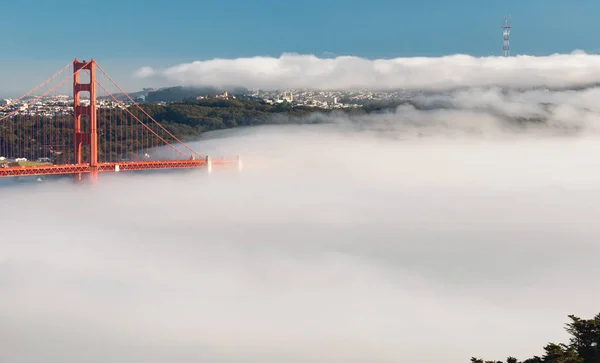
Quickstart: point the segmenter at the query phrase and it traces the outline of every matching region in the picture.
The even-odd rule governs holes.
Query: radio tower
[[[502,27],[503,33],[503,56],[505,57],[509,57],[510,55],[510,43],[509,39],[511,30],[510,21],[510,14],[509,16],[504,18],[504,23]]]

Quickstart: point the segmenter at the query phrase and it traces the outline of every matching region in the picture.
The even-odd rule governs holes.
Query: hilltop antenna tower
[[[509,38],[510,38],[511,27],[510,23],[511,21],[510,14],[509,16],[504,18],[504,22],[502,27],[503,35],[503,56],[505,57],[509,57],[510,55],[510,42]]]

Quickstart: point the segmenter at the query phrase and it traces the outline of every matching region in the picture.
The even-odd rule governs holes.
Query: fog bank
[[[143,176],[136,174],[102,175],[96,186],[75,186],[68,182],[46,182],[32,188],[1,189],[0,228],[0,362],[103,362],[107,361],[192,363],[200,360],[216,362],[466,362],[472,355],[501,360],[511,354],[523,359],[539,352],[544,343],[565,339],[562,327],[568,313],[589,316],[597,312],[600,293],[595,288],[600,268],[596,262],[600,249],[598,144],[593,110],[586,110],[587,119],[570,118],[553,109],[545,115],[545,122],[515,126],[514,118],[538,110],[540,100],[523,94],[499,99],[456,95],[443,99],[453,107],[423,111],[408,107],[380,115],[353,117],[330,116],[329,124],[261,127],[228,131],[193,144],[194,148],[214,156],[242,154],[244,171],[215,169],[210,177],[201,171]],[[575,110],[564,95],[556,94],[563,110]],[[566,132],[575,121],[577,132]],[[514,105],[512,119],[504,117]]]
[[[523,88],[540,87],[567,88],[600,83],[600,55],[575,51],[570,54],[556,54],[548,56],[536,56],[520,55],[512,57],[475,57],[463,54],[458,54],[439,57],[417,57],[386,59],[367,59],[349,55],[332,58],[320,58],[314,55],[285,53],[278,57],[255,56],[246,58],[201,60],[175,65],[161,69],[145,66],[138,69],[134,76],[159,84],[227,87],[232,86],[267,89],[305,88],[318,89],[409,89],[426,90],[488,86],[519,87]]]

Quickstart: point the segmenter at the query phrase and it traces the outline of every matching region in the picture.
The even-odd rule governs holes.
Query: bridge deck
[[[201,159],[199,160],[181,160],[153,161],[110,163],[98,163],[98,172],[112,172],[136,170],[180,169],[187,169],[204,167],[207,160]],[[0,168],[0,177],[34,176],[68,174],[89,173],[92,169],[89,164],[65,164],[63,165],[19,166]],[[235,161],[225,160],[213,160],[210,162],[214,165],[233,164]]]

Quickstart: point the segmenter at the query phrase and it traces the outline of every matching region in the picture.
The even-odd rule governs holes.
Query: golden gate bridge
[[[96,180],[99,172],[115,172],[137,170],[208,168],[209,172],[213,165],[240,165],[239,159],[213,159],[209,156],[199,154],[169,131],[169,123],[163,120],[162,124],[156,120],[130,96],[93,60],[80,62],[77,58],[52,76],[16,100],[0,107],[0,157],[0,177],[8,177],[75,174],[80,180],[83,174],[88,174],[92,180]],[[72,101],[59,92],[64,85],[69,86],[72,81]],[[72,73],[66,70],[72,67]]]

